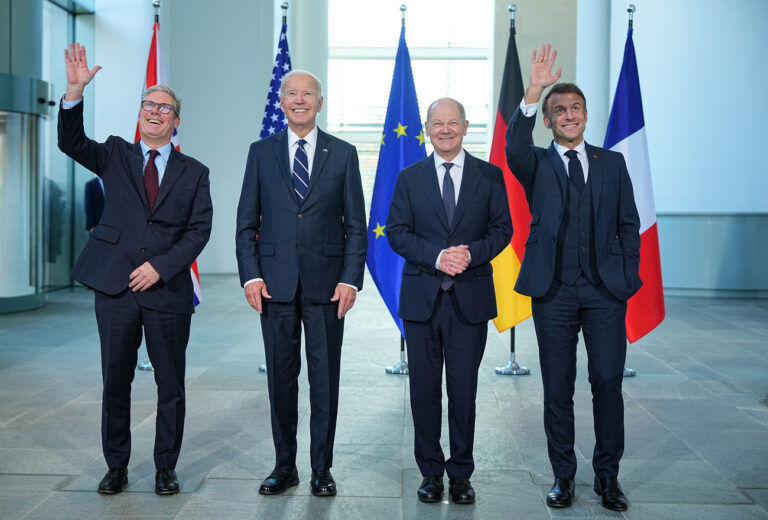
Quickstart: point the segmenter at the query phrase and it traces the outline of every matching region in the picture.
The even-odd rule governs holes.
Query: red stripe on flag
[[[158,81],[158,67],[157,44],[159,29],[160,27],[159,22],[153,23],[153,34],[150,47],[147,65],[144,89],[146,89],[156,85]],[[141,139],[138,122],[137,123],[134,142],[138,142]]]
[[[639,275],[643,283],[641,288],[628,302],[626,321],[627,337],[630,343],[634,343],[656,327],[665,318],[665,311],[657,224],[655,223],[641,235],[640,258],[641,258]]]
[[[513,236],[510,242],[518,258],[522,262],[526,242],[529,232],[529,227],[531,216],[523,188],[507,166],[505,151],[505,136],[507,129],[507,124],[501,113],[497,111],[489,162],[501,168],[504,175],[513,227]]]

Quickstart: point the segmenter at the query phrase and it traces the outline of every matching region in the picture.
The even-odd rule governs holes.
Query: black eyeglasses
[[[169,114],[170,112],[175,110],[174,106],[170,104],[161,103],[157,103],[149,100],[144,100],[141,104],[142,109],[145,111],[151,111],[156,108],[163,114]]]

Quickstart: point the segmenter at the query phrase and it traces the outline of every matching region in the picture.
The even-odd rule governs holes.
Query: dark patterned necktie
[[[295,154],[292,173],[293,183],[298,202],[301,203],[304,199],[306,195],[309,181],[308,160],[307,155],[303,147],[307,141],[301,138],[298,142],[298,147]]]
[[[155,162],[155,158],[159,155],[159,151],[153,149],[149,151],[149,158],[145,167],[144,174],[144,184],[150,211],[152,211],[159,191],[159,177],[157,168]]]
[[[454,164],[446,161],[443,165],[445,169],[443,184],[443,202],[449,227],[451,226],[456,205],[455,196],[455,190],[453,181],[450,175],[450,170]]]
[[[580,195],[582,193],[585,186],[584,173],[581,163],[578,158],[578,152],[574,150],[569,150],[564,154],[569,158],[568,171],[569,177]]]

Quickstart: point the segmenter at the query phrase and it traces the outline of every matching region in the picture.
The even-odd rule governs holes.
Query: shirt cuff
[[[62,109],[63,109],[67,110],[72,108],[82,102],[82,98],[73,101],[69,101],[64,98],[64,96],[62,96],[61,105]]]
[[[348,284],[343,282],[339,282],[340,285],[344,285],[352,288],[357,292],[359,292],[359,288],[351,284]]]
[[[523,99],[520,104],[520,109],[522,113],[525,117],[530,117],[535,115],[537,111],[538,103],[529,104],[525,104],[525,100]]]
[[[248,285],[257,281],[263,281],[263,279],[261,278],[255,278],[253,279],[247,280],[243,286],[244,288],[248,286]]]

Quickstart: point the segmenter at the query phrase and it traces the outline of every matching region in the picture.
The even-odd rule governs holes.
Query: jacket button
[[[148,219],[147,222],[148,225],[152,225],[153,223],[154,222],[150,219]]]
[[[141,252],[145,252],[146,250],[146,248],[144,247],[140,247],[139,250]]]
[[[298,214],[297,217],[298,219],[302,219],[303,217],[303,215],[302,214]]]

